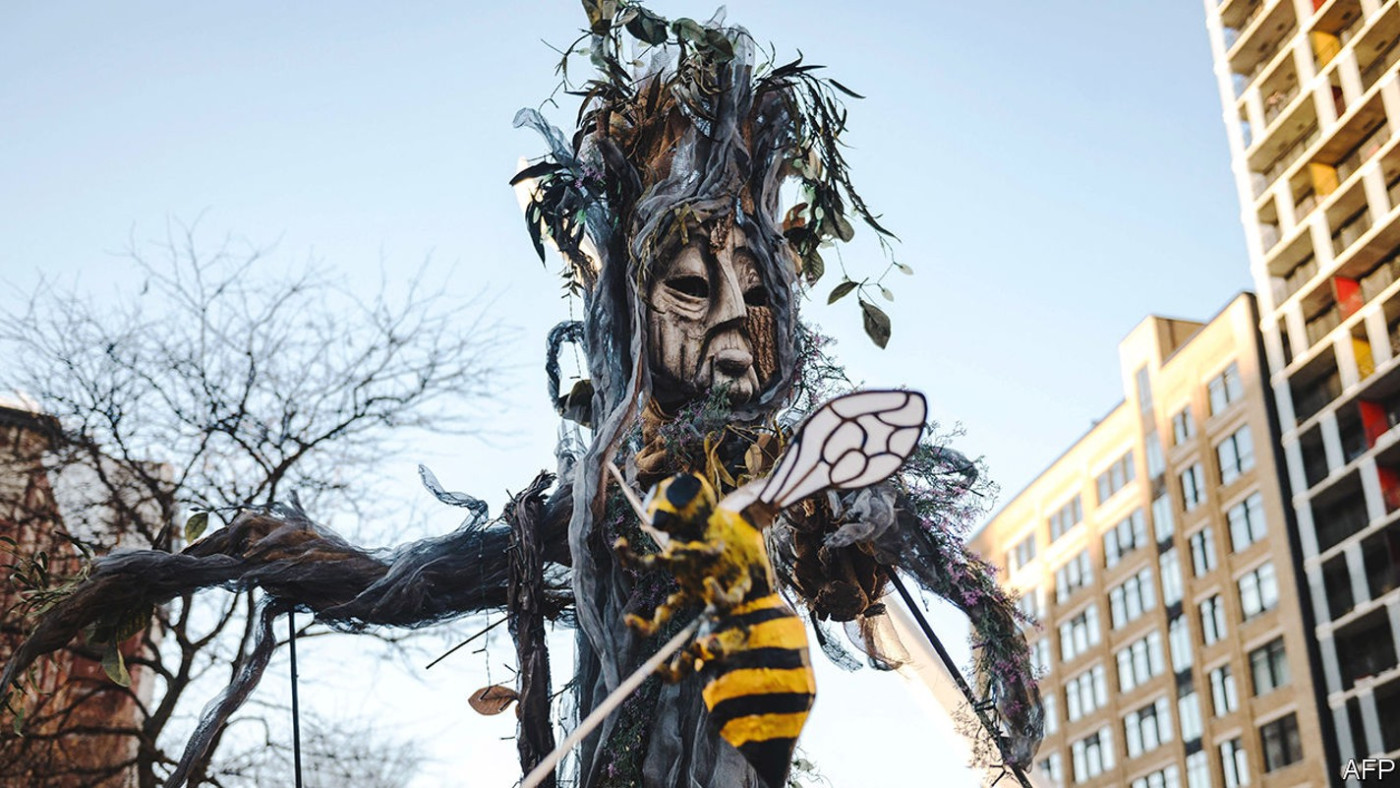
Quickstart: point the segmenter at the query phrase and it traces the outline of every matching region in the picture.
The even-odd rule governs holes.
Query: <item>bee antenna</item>
[[[623,494],[639,518],[641,530],[652,538],[663,549],[669,541],[669,536],[655,527],[648,516],[642,503],[615,463],[609,461],[606,466],[617,482]]]

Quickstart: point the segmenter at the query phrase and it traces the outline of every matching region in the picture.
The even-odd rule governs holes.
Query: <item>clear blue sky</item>
[[[160,236],[168,219],[199,216],[211,242],[229,231],[277,247],[287,261],[316,256],[364,286],[431,256],[439,273],[452,268],[453,291],[493,293],[495,315],[519,328],[509,405],[495,447],[425,442],[421,450],[448,484],[500,500],[552,461],[540,367],[544,330],[568,314],[554,277],[535,260],[507,182],[518,157],[542,152],[538,138],[509,124],[517,108],[538,103],[555,86],[553,45],[571,42],[583,18],[577,2],[416,3],[407,8],[364,2],[198,4],[61,2],[6,4],[0,23],[0,287],[27,289],[44,273],[105,290],[128,274],[120,255],[128,240]],[[867,345],[851,305],[828,309],[822,292],[805,313],[833,334],[853,373],[873,384],[907,384],[929,393],[938,419],[967,425],[960,448],[985,460],[1007,494],[1020,489],[1121,397],[1115,343],[1146,314],[1207,318],[1250,281],[1200,3],[929,3],[767,2],[730,2],[727,16],[788,57],[798,49],[867,99],[851,102],[850,160],[860,190],[904,241],[897,255],[918,273],[895,279],[894,338],[884,353]],[[885,713],[825,679],[822,689],[845,723],[874,728]],[[837,786],[875,784],[821,747],[847,733],[807,744]],[[923,766],[916,731],[888,746],[892,780]],[[708,18],[712,6],[657,1],[662,15]],[[411,464],[391,470],[412,495]],[[887,718],[913,720],[907,698]],[[846,260],[877,255],[859,243]],[[567,124],[572,104],[553,116]]]

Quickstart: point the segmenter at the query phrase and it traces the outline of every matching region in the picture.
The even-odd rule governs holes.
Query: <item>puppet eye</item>
[[[669,288],[688,297],[701,299],[708,298],[710,290],[708,281],[704,278],[699,276],[682,276],[666,280],[665,284]]]

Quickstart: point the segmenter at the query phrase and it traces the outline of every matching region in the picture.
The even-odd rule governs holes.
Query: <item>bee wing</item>
[[[900,467],[917,445],[927,417],[927,402],[919,392],[892,390],[874,390],[853,393],[832,400],[810,416],[797,432],[774,471],[757,494],[758,500],[782,509],[803,498],[826,489],[852,489],[870,486],[886,479]]]

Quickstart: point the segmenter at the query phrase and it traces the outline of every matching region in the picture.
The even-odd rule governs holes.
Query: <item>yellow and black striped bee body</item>
[[[804,622],[792,612],[775,592],[740,604],[725,617],[714,622],[714,631],[701,633],[700,641],[712,638],[720,657],[705,664],[701,674],[705,681],[702,696],[709,712],[709,726],[722,738],[741,752],[767,786],[784,786],[797,742],[815,698],[816,688]]]
[[[716,506],[714,491],[704,479],[692,474],[679,474],[659,483],[645,504],[649,521],[671,539],[657,555],[634,555],[623,540],[618,543],[619,555],[627,562],[648,567],[666,566],[676,577],[680,589],[657,608],[650,620],[629,614],[628,623],[644,634],[651,634],[683,606],[701,603],[709,615],[691,643],[661,671],[674,682],[697,670],[706,682],[702,692],[713,731],[741,752],[767,786],[783,787],[795,746],[816,694],[805,625],[775,591],[775,580],[761,530],[722,503]]]
[[[677,579],[678,589],[647,618],[628,613],[626,623],[644,635],[651,635],[678,610],[691,605],[704,605],[703,624],[689,644],[659,670],[673,682],[696,670],[704,679],[703,697],[715,732],[740,752],[770,788],[784,787],[795,745],[816,695],[805,624],[777,594],[776,579],[762,533],[777,512],[803,498],[830,489],[855,489],[881,482],[895,472],[914,449],[922,430],[927,407],[921,394],[903,391],[867,391],[836,398],[819,409],[799,428],[771,475],[742,486],[718,502],[715,491],[703,477],[682,473],[658,483],[642,506],[645,525],[654,529],[661,551],[646,555],[635,554],[624,539],[615,545],[622,562],[644,568],[665,568]]]

